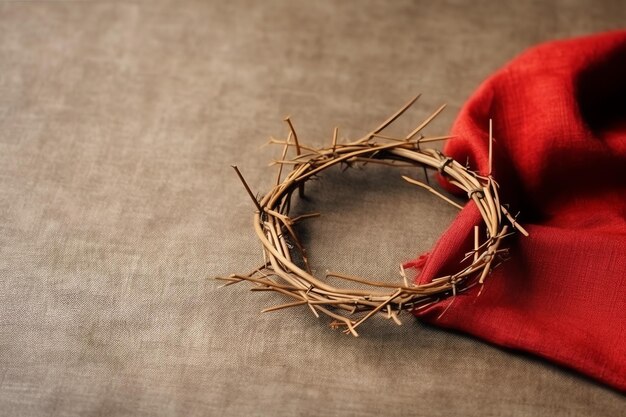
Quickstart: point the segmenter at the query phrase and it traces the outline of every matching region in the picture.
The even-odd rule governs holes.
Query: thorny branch
[[[361,138],[344,144],[339,143],[338,128],[334,129],[330,146],[318,148],[301,143],[290,117],[285,119],[290,131],[285,141],[270,139],[270,143],[283,145],[280,158],[272,163],[279,166],[275,186],[259,200],[255,197],[240,171],[234,167],[247,192],[257,208],[254,217],[255,231],[262,245],[264,265],[247,274],[236,274],[218,278],[225,281],[224,287],[244,280],[253,283],[255,291],[275,291],[293,299],[291,302],[264,309],[265,312],[306,305],[317,316],[324,314],[332,319],[331,328],[343,328],[344,332],[357,336],[356,328],[373,316],[380,315],[400,324],[398,316],[404,310],[420,309],[484,283],[495,261],[502,262],[508,255],[506,249],[499,249],[502,239],[510,235],[509,226],[527,236],[527,232],[500,202],[497,183],[491,177],[492,139],[491,120],[489,128],[489,174],[482,176],[436,150],[420,148],[421,144],[453,138],[449,136],[423,137],[420,132],[446,107],[442,105],[402,139],[380,133],[406,112],[419,99],[417,95],[377,127]],[[473,200],[482,216],[486,239],[480,243],[480,226],[474,227],[474,248],[461,260],[462,264],[471,259],[472,263],[463,267],[457,273],[436,278],[425,284],[410,284],[401,266],[400,273],[402,280],[394,284],[336,273],[325,275],[362,284],[364,289],[353,289],[336,287],[312,274],[304,248],[293,226],[297,222],[319,214],[315,213],[291,218],[289,212],[292,193],[297,189],[302,193],[305,182],[332,165],[345,164],[349,167],[359,163],[363,166],[371,162],[395,166],[419,166],[439,170],[450,182],[466,192],[469,200]],[[406,181],[426,189],[458,209],[462,207],[430,186],[415,179],[403,176]],[[292,249],[297,252],[305,265],[301,268],[292,259]],[[286,157],[290,148],[295,149],[296,156]],[[292,169],[283,179],[285,168]]]

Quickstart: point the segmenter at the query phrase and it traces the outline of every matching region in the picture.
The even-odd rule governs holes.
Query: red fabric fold
[[[488,123],[493,118],[495,142],[494,146],[493,173],[501,188],[502,199],[521,212],[520,220],[530,233],[529,237],[517,235],[503,243],[510,248],[511,259],[492,271],[479,297],[478,287],[414,313],[421,319],[434,324],[463,331],[502,346],[524,350],[577,370],[626,392],[626,30],[570,40],[552,42],[529,49],[483,83],[463,108],[451,131],[457,137],[447,144],[445,153],[483,173],[488,172]],[[480,214],[473,203],[469,203],[434,247],[418,279],[423,282],[459,269],[458,263],[472,246],[474,225],[481,224]]]

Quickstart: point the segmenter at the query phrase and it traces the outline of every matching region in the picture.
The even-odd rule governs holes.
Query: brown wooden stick
[[[259,212],[263,212],[263,209],[254,195],[244,178],[240,171],[236,165],[232,165],[230,166],[234,169],[245,188],[250,197],[259,211]]]
[[[489,138],[488,159],[488,168],[489,166],[488,176],[491,176],[492,172],[492,167],[493,167],[492,163],[493,145],[493,127],[492,120],[490,117],[489,122]]]
[[[460,210],[464,208],[457,203],[442,194],[430,186],[419,181],[406,176],[401,176],[404,180],[412,184],[417,185],[427,190]]]
[[[300,146],[296,132],[292,123],[289,116],[288,116],[283,120],[288,124],[295,143],[297,156],[301,154]]]
[[[392,123],[399,117],[407,110],[421,97],[421,93],[415,96],[401,108],[395,113],[387,119],[373,131],[369,134],[372,135],[378,133],[384,129]],[[367,138],[369,139],[371,137],[371,136]]]
[[[412,131],[406,138],[407,141],[414,137],[417,134],[425,127],[444,110],[446,106],[446,104],[444,104],[441,106],[423,122]]]

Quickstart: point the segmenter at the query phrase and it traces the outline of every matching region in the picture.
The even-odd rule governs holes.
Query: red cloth
[[[530,233],[529,238],[518,234],[501,245],[510,248],[511,258],[489,276],[480,295],[478,285],[461,295],[443,301],[415,313],[421,319],[434,324],[463,331],[502,346],[528,351],[591,376],[626,392],[626,32],[620,31],[571,40],[551,42],[525,52],[487,80],[466,104],[454,124],[452,133],[458,137],[449,141],[444,152],[465,164],[468,157],[471,167],[485,173],[488,169],[488,120],[492,117],[494,125],[494,178],[500,183],[502,201],[511,202],[511,211],[522,210],[520,221]],[[470,202],[436,244],[417,280],[427,282],[434,277],[458,271],[463,254],[473,247],[473,226],[482,222],[475,204]]]

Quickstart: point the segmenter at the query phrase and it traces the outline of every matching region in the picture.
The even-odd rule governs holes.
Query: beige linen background
[[[259,146],[271,135],[285,137],[282,117],[290,113],[303,141],[319,144],[329,140],[333,126],[340,125],[343,138],[365,133],[419,91],[425,96],[394,130],[404,133],[443,101],[450,107],[427,133],[445,134],[463,102],[485,77],[528,46],[545,40],[615,28],[626,23],[626,8],[622,1],[491,2],[431,1],[226,1],[0,1],[0,416],[98,416],[151,415],[304,416],[312,415],[535,416],[624,415],[625,397],[583,377],[540,360],[493,347],[472,338],[424,326],[405,314],[402,328],[378,319],[363,327],[357,340],[334,331],[304,308],[262,315],[260,309],[285,301],[277,295],[250,293],[245,283],[219,290],[213,276],[250,270],[262,260],[251,226],[252,205],[229,166],[237,163],[256,192],[268,188],[275,171],[266,165],[279,149]],[[324,212],[303,230],[316,269],[397,278],[397,264],[429,249],[454,216],[456,210],[404,183],[391,170],[369,168],[324,176],[309,189],[313,200],[299,208]]]

